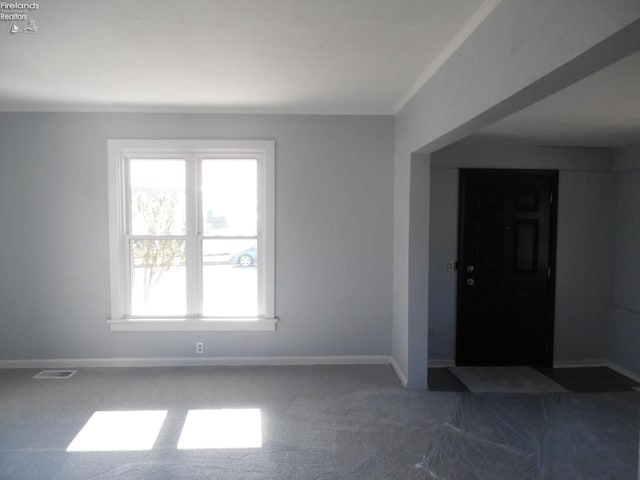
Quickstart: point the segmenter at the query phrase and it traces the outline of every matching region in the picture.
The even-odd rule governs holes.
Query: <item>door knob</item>
[[[466,267],[466,271],[469,273],[473,273],[475,269],[476,268],[472,265],[469,265]]]
[[[467,285],[470,286],[474,286],[475,284],[475,283],[474,279],[467,279],[466,282]]]

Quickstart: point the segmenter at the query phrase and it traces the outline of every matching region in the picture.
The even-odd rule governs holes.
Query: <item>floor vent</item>
[[[39,373],[32,378],[39,379],[67,379],[74,375],[78,370],[44,370]]]

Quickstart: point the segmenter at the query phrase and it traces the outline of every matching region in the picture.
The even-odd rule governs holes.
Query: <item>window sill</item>
[[[112,332],[149,332],[153,331],[164,332],[214,331],[276,331],[277,318],[254,317],[252,318],[236,318],[172,319],[129,319],[107,320]]]

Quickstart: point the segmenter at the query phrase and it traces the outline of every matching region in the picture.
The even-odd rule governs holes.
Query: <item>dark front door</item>
[[[540,365],[551,366],[553,357],[554,272],[556,223],[557,171],[487,170],[460,170],[460,189],[459,256],[456,361],[457,365]]]

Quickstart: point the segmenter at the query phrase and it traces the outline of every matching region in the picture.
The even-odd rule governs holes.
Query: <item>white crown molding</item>
[[[396,113],[392,110],[332,110],[310,109],[261,109],[251,108],[250,109],[208,106],[157,106],[143,105],[139,106],[125,105],[116,106],[102,105],[67,105],[29,106],[10,106],[0,107],[0,113],[112,113],[159,114],[194,114],[227,115],[284,115],[317,116],[392,116]]]
[[[239,115],[298,115],[321,116],[395,116],[407,103],[427,82],[467,39],[495,8],[502,0],[485,0],[478,10],[473,14],[456,34],[445,46],[435,59],[429,63],[418,78],[393,107],[389,109],[358,110],[342,109],[290,109],[243,107],[188,105],[71,105],[67,104],[53,105],[33,105],[16,103],[0,107],[0,113],[154,113],[202,114]]]
[[[422,73],[411,87],[400,99],[393,109],[393,115],[397,114],[409,101],[446,62],[454,53],[469,37],[476,29],[489,15],[502,0],[486,0],[481,6],[469,19],[432,62],[430,62]]]
[[[407,103],[448,60],[497,6],[502,0],[485,0],[478,10],[466,21],[462,27],[435,58],[426,67],[418,78],[392,108],[387,108],[367,110],[349,109],[300,109],[247,107],[188,105],[89,105],[60,104],[44,105],[22,104],[16,102],[0,107],[0,113],[152,113],[158,114],[163,113],[193,114],[284,115],[333,116],[395,116]]]

